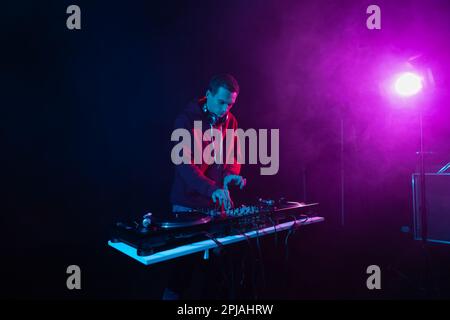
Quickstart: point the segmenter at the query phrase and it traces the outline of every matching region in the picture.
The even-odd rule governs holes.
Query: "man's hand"
[[[227,189],[218,189],[212,193],[212,199],[214,203],[218,202],[220,206],[224,205],[224,209],[226,210],[230,209],[233,205],[229,192]]]
[[[228,190],[228,185],[231,181],[232,182],[240,187],[242,190],[246,183],[246,179],[239,175],[227,175],[224,179],[224,189],[227,190]]]

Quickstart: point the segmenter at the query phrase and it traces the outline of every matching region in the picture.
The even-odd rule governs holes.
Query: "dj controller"
[[[309,204],[287,201],[283,198],[278,201],[259,199],[252,204],[239,206],[228,210],[210,209],[199,209],[194,211],[170,213],[161,215],[146,214],[141,218],[130,221],[117,223],[112,227],[111,241],[125,243],[137,249],[137,254],[142,256],[150,255],[154,253],[197,241],[211,239],[220,244],[216,239],[221,237],[239,234],[264,228],[291,221],[297,221],[315,215],[315,210],[318,204],[314,203]]]

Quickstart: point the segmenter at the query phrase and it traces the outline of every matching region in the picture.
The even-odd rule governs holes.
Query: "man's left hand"
[[[224,179],[224,189],[228,189],[228,184],[232,182],[240,187],[242,190],[246,183],[246,179],[239,175],[227,175]]]

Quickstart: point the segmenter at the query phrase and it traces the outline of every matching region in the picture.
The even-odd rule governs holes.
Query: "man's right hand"
[[[213,192],[212,197],[213,202],[215,203],[219,202],[217,203],[221,206],[223,205],[225,210],[226,210],[230,209],[233,205],[230,195],[229,191],[224,189],[217,189],[217,190]]]

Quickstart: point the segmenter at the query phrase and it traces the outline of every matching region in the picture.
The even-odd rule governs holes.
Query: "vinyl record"
[[[180,212],[175,214],[167,215],[157,219],[154,219],[153,224],[158,227],[165,229],[180,228],[189,227],[209,223],[212,218],[204,214],[187,212],[186,213]]]

